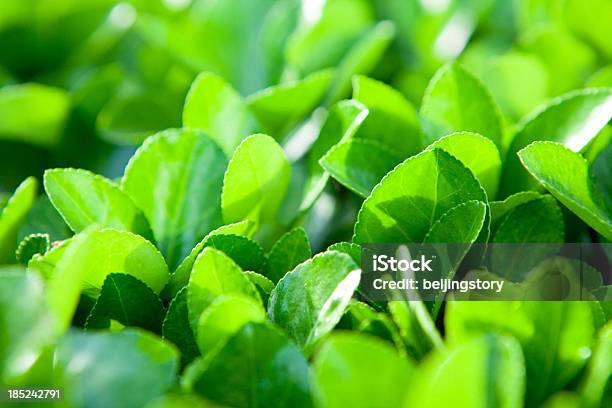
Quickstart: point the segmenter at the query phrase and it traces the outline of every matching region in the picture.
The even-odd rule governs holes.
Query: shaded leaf
[[[183,386],[214,402],[234,407],[251,407],[255,406],[276,407],[312,407],[310,376],[310,370],[307,362],[298,349],[275,328],[267,324],[248,323],[244,326],[215,354],[210,359],[198,361],[189,367],[183,379]]]
[[[50,248],[50,240],[48,234],[31,234],[22,240],[17,249],[15,254],[17,260],[20,264],[27,265],[29,261],[34,255],[38,254],[42,255],[47,252]]]
[[[264,267],[265,275],[274,282],[278,282],[285,274],[304,261],[311,257],[311,251],[309,241],[305,231],[301,228],[296,228],[284,234],[275,244],[274,244],[267,257]]]
[[[111,273],[105,279],[97,300],[86,322],[86,329],[105,329],[111,325],[111,319],[125,326],[136,326],[160,334],[165,311],[159,297],[145,283],[130,275],[118,273]]]

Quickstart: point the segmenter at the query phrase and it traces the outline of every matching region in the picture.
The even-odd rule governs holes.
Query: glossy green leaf
[[[210,238],[216,235],[226,235],[241,236],[247,238],[251,237],[254,227],[253,221],[245,220],[240,222],[222,226],[212,231],[208,234],[193,248],[189,254],[179,265],[176,270],[171,276],[170,281],[167,287],[164,291],[163,296],[172,298],[183,287],[188,283],[190,274],[194,263],[197,257],[207,245]],[[258,254],[260,250],[255,250]],[[251,244],[246,245],[251,246]]]
[[[139,331],[128,330],[114,333],[71,333],[59,344],[56,356],[55,379],[56,385],[64,388],[64,402],[72,406],[85,406],[93,400],[101,406],[121,406],[130,407],[143,406],[148,402],[162,395],[171,388],[176,380],[178,365],[178,354],[172,347],[152,335]]]
[[[223,253],[213,248],[205,248],[195,261],[189,280],[187,296],[190,326],[195,329],[202,312],[214,302],[217,297],[224,295],[239,295],[251,298],[257,302],[262,301],[255,287],[236,263]]]
[[[61,89],[33,83],[25,83],[23,84],[6,86],[0,89],[0,139],[5,139],[24,142],[30,144],[45,147],[50,147],[58,144],[62,136],[62,132],[70,109],[70,100],[68,94]]]
[[[182,367],[187,364],[200,355],[193,331],[189,321],[187,300],[188,301],[187,293],[188,289],[184,286],[176,295],[169,304],[167,312],[163,322],[162,329],[163,338],[175,344],[181,354]]]
[[[581,151],[593,139],[612,117],[612,90],[606,89],[586,89],[572,92],[552,101],[521,121],[507,151],[503,173],[500,192],[503,197],[522,190],[532,188],[535,184],[527,172],[521,167],[517,153],[532,142],[539,140],[548,140],[562,144],[574,151]]]
[[[197,324],[197,335],[196,340],[199,348],[203,355],[213,352],[214,349],[240,330],[244,325],[250,322],[264,322],[266,319],[266,314],[261,304],[244,297],[230,296],[221,296],[214,301],[200,316]]]
[[[526,381],[524,371],[523,358],[519,344],[514,339],[498,336],[482,336],[447,350],[441,350],[428,357],[409,386],[408,395],[404,407],[432,407],[449,406],[472,407],[498,406],[512,408],[523,407],[523,398]]]
[[[222,205],[224,222],[229,223],[249,219],[256,223],[273,221],[287,190],[291,175],[291,167],[282,149],[271,137],[264,135],[253,135],[244,140],[236,150],[228,166],[223,183]]]
[[[235,335],[231,337],[219,351],[208,359],[198,361],[189,367],[183,379],[184,386],[210,400],[226,406],[241,408],[252,407],[262,407],[279,408],[289,406],[302,408],[313,406],[311,394],[311,374],[307,361],[297,348],[275,328],[267,324],[249,323],[242,327]]]
[[[223,148],[226,155],[230,156],[243,139],[252,133],[256,124],[255,120],[242,96],[220,77],[211,73],[202,73],[194,81],[187,96],[183,110],[183,126],[202,129]]]
[[[524,166],[535,179],[548,190],[563,204],[589,225],[608,239],[612,239],[612,219],[610,209],[610,203],[601,202],[601,194],[593,188],[590,178],[588,163],[582,156],[557,143],[547,142],[535,142],[519,152],[519,156]],[[601,204],[608,206],[601,208]]]
[[[151,226],[156,241],[171,268],[176,266],[206,234],[221,224],[221,197],[223,175],[227,165],[226,159],[219,147],[210,139],[203,134],[193,130],[167,130],[148,139],[133,156],[126,168],[121,187],[143,211]]]
[[[596,190],[601,194],[601,201],[606,201],[612,204],[612,166],[610,165],[612,162],[612,142],[597,155],[597,156],[591,166],[591,178]]]
[[[391,170],[402,161],[401,157],[383,145],[379,143],[368,140],[353,139],[336,145],[330,149],[326,155],[321,158],[320,164],[332,177],[351,190],[363,197],[367,197],[375,185]]]
[[[472,174],[463,164],[449,154],[439,149],[433,149],[409,158],[384,177],[363,204],[358,217],[353,240],[357,243],[369,243],[422,242],[429,230],[442,215],[452,208],[462,203],[473,200],[487,202],[486,194]]]
[[[353,99],[362,103],[369,109],[369,114],[357,133],[356,137],[378,141],[394,151],[403,159],[419,151],[422,146],[420,124],[414,107],[401,93],[385,83],[363,76],[354,76],[353,81]]]
[[[286,331],[291,338],[300,346],[309,346],[333,329],[340,319],[343,313],[359,283],[360,277],[360,271],[355,263],[348,255],[336,252],[327,252],[318,255],[306,262],[301,264],[282,278],[272,293],[269,301],[268,312],[271,320]]]
[[[329,251],[336,251],[347,254],[354,260],[356,264],[361,264],[361,248],[358,244],[347,242],[338,242],[331,245],[326,249]]]
[[[431,81],[424,95],[420,113],[422,121],[424,136],[427,143],[431,143],[445,135],[459,131],[468,131],[477,133],[493,141],[500,150],[502,146],[503,132],[499,111],[489,92],[481,82],[459,65],[455,63],[446,65],[438,71]]]
[[[329,174],[320,166],[319,161],[327,152],[332,146],[342,141],[345,141],[352,137],[363,123],[368,114],[368,110],[362,104],[351,100],[346,101],[341,101],[332,106],[315,142],[313,144],[306,158],[306,165],[308,170],[309,176],[306,184],[304,197],[300,209],[304,210],[311,207],[324,189],[329,178]]]
[[[502,166],[500,155],[498,149],[492,141],[478,134],[467,132],[459,132],[443,137],[432,144],[429,148],[439,148],[449,153],[462,162],[474,175],[478,180],[486,192],[488,197],[493,198],[497,193]]]
[[[18,230],[26,218],[36,199],[37,181],[32,177],[23,181],[15,191],[0,214],[0,264],[15,263],[15,251],[18,245],[17,238]]]
[[[150,242],[135,234],[108,229],[99,231],[81,233],[62,245],[53,249],[42,256],[35,256],[29,263],[28,267],[41,273],[48,282],[47,296],[50,309],[57,318],[60,327],[66,327],[71,320],[77,305],[80,295],[84,290],[89,296],[97,297],[107,276],[112,273],[125,273],[143,281],[158,295],[167,282],[170,274],[161,254]]]
[[[313,110],[322,99],[330,84],[333,76],[333,70],[324,70],[310,75],[298,81],[283,83],[276,86],[267,88],[248,97],[247,106],[255,115],[263,126],[265,131],[277,139],[281,139],[284,133]]]
[[[136,326],[160,334],[165,311],[159,297],[145,283],[130,275],[118,273],[111,273],[105,279],[96,302],[86,322],[86,329],[105,329],[111,325],[111,320],[119,323],[124,326]]]
[[[43,283],[37,275],[16,267],[0,268],[0,381],[4,384],[12,384],[14,380],[28,371],[34,364],[44,348],[52,343],[54,336],[53,326],[45,304]]]
[[[301,228],[295,228],[285,234],[274,244],[267,257],[264,267],[265,276],[272,280],[273,282],[277,282],[288,272],[311,257],[311,250],[309,241],[305,231]]]
[[[265,255],[262,248],[254,241],[242,236],[236,235],[216,234],[209,237],[206,242],[206,246],[214,248],[223,252],[227,255],[244,270],[257,271],[261,271],[265,261]]]
[[[524,352],[527,378],[526,389],[528,405],[537,406],[552,392],[563,388],[579,373],[591,354],[590,349],[594,328],[592,314],[588,303],[582,302],[448,302],[445,318],[448,340],[452,345],[486,333],[499,333],[512,336],[520,342]]]
[[[89,227],[102,228],[112,228],[136,233],[148,238],[151,234],[149,225],[143,214],[126,194],[119,189],[119,187],[106,178],[81,169],[53,169],[45,171],[44,184],[46,193],[54,206],[74,232],[80,232]]]
[[[29,261],[34,255],[38,254],[42,255],[50,249],[50,240],[48,234],[31,234],[22,240],[15,253],[17,262],[23,265],[27,265]]]
[[[368,336],[350,333],[332,334],[322,345],[315,358],[314,369],[319,391],[320,406],[333,407],[389,407],[401,406],[406,395],[407,387],[397,385],[400,383],[410,383],[414,368],[409,360],[400,356],[393,348],[377,339]]]

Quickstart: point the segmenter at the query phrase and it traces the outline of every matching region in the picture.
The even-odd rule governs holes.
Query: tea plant
[[[15,191],[0,198],[0,386],[62,388],[65,406],[136,407],[228,406],[233,407],[537,407],[595,407],[612,405],[612,331],[609,281],[600,281],[599,301],[566,302],[504,301],[472,302],[374,301],[359,291],[361,246],[370,243],[462,243],[459,265],[473,244],[510,243],[529,244],[575,242],[602,243],[609,266],[612,235],[612,99],[610,3],[598,1],[462,1],[329,0],[325,2],[286,0],[36,2],[13,2],[0,12],[0,189]],[[532,269],[508,271],[499,263],[489,270],[512,283],[532,274]]]

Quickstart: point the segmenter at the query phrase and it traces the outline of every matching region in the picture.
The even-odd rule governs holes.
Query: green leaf
[[[219,76],[211,73],[201,73],[194,81],[187,95],[183,111],[183,126],[202,129],[221,146],[228,157],[245,137],[251,134],[256,126],[256,122],[248,107],[244,98]]]
[[[93,398],[101,406],[121,406],[130,407],[143,406],[148,402],[162,395],[171,388],[176,380],[178,365],[178,355],[174,349],[156,337],[141,331],[127,330],[121,332],[83,333],[76,332],[68,334],[59,345],[56,354],[56,366],[54,376],[57,385],[64,388],[64,402],[72,406],[84,406],[90,404]]]
[[[318,164],[320,160],[332,146],[342,141],[348,140],[355,134],[368,115],[368,110],[360,103],[350,100],[345,101],[341,101],[332,106],[315,142],[313,144],[306,158],[306,164],[309,174],[305,189],[304,197],[301,204],[300,209],[305,210],[311,207],[324,189],[329,178],[329,174]]]
[[[147,90],[118,95],[109,101],[98,115],[96,123],[96,128],[103,139],[111,143],[121,145],[137,145],[143,142],[147,137],[164,129],[173,128],[180,125],[180,106],[176,96],[164,91],[162,87],[154,90]]]
[[[601,196],[599,192],[595,191],[591,183],[588,164],[582,156],[557,143],[547,142],[535,142],[519,152],[519,156],[524,166],[535,179],[548,190],[563,204],[585,222],[608,239],[612,241],[612,221],[610,208],[601,208],[597,202]]]
[[[394,24],[390,21],[381,21],[362,35],[358,42],[350,49],[339,64],[333,86],[329,93],[328,100],[333,102],[342,98],[350,92],[351,80],[354,75],[361,74],[368,74],[374,70],[384,55],[394,38],[396,33]]]
[[[242,236],[235,235],[215,234],[208,238],[205,246],[214,248],[223,252],[227,255],[244,270],[257,271],[261,271],[266,260],[263,250],[256,242]]]
[[[589,357],[594,327],[591,309],[587,302],[493,302],[449,302],[446,309],[445,322],[447,336],[449,344],[456,344],[486,333],[498,333],[516,338],[520,343],[524,351],[527,377],[527,405],[538,407],[549,394],[565,387],[582,369]]]
[[[352,299],[341,319],[334,329],[334,331],[351,331],[377,337],[394,346],[397,351],[403,355],[405,348],[398,331],[391,318],[384,313],[378,312],[372,307],[365,303]]]
[[[51,241],[60,241],[72,236],[72,232],[61,216],[53,206],[49,199],[46,195],[41,195],[36,200],[21,226],[18,232],[18,240],[22,240],[29,235],[43,232],[49,235]]]
[[[555,199],[550,196],[543,196],[511,208],[499,222],[492,236],[492,243],[560,243],[564,241],[564,226],[563,215]],[[525,245],[516,251],[508,251],[508,247],[492,245],[491,250],[491,270],[498,275],[516,281],[522,280],[530,270],[543,260],[554,254],[555,246],[533,246]]]
[[[175,267],[206,234],[221,224],[221,197],[223,175],[227,165],[226,158],[216,144],[203,134],[193,130],[167,130],[147,139],[131,159],[126,168],[121,187],[143,211],[151,226],[156,241],[171,268]]]
[[[244,219],[248,219],[256,223],[273,221],[287,190],[291,175],[291,168],[283,150],[271,137],[261,134],[251,136],[244,140],[236,150],[228,166],[224,179],[222,200],[223,218],[226,223],[236,222]]]
[[[458,64],[450,63],[441,68],[432,79],[424,95],[420,113],[426,143],[431,143],[445,135],[459,131],[468,131],[480,134],[493,141],[500,151],[502,146],[503,132],[499,110],[485,86],[477,79]]]
[[[236,263],[223,253],[213,248],[205,248],[195,261],[189,280],[187,296],[189,318],[192,328],[196,328],[201,314],[208,307],[221,295],[239,295],[251,298],[257,302],[262,302],[255,287]]]
[[[410,301],[398,300],[388,302],[389,311],[393,320],[399,329],[399,333],[407,348],[409,353],[416,359],[420,359],[434,349],[443,349],[444,347],[442,339],[429,312],[422,301]]]
[[[610,165],[612,162],[612,142],[597,155],[597,157],[591,166],[591,178],[596,190],[602,194],[601,201],[605,202],[612,203],[612,166]]]
[[[333,74],[333,70],[324,70],[312,74],[300,80],[286,83],[264,89],[252,95],[247,98],[247,106],[256,116],[266,132],[278,140],[294,125],[312,111],[322,99],[331,82]]]
[[[43,256],[36,256],[29,263],[28,267],[41,273],[47,281],[47,296],[50,309],[57,318],[59,327],[65,329],[73,317],[80,295],[84,290],[89,297],[97,297],[107,276],[112,273],[125,273],[142,281],[158,295],[167,282],[170,274],[162,256],[154,246],[143,238],[132,233],[108,229],[99,231],[81,233],[48,252]]]
[[[612,87],[612,65],[607,65],[597,71],[591,76],[587,82],[586,86],[592,88],[601,87]]]
[[[81,169],[51,169],[44,172],[44,185],[46,193],[54,206],[74,232],[80,232],[89,227],[104,228],[112,228],[137,233],[147,238],[151,238],[151,231],[147,221],[143,214],[128,196],[109,180],[103,177]]]
[[[340,319],[343,313],[359,283],[360,277],[360,271],[355,263],[348,255],[336,252],[328,252],[318,255],[306,262],[301,264],[282,278],[272,293],[269,301],[268,310],[270,320],[285,330],[292,339],[299,345],[303,347],[309,346],[333,329]]]
[[[492,219],[491,222],[491,231],[494,232],[498,228],[500,223],[510,211],[519,206],[530,201],[539,199],[543,197],[542,194],[535,191],[524,191],[513,194],[502,201],[494,201],[490,202],[491,214]]]
[[[355,139],[334,145],[320,161],[321,166],[334,178],[343,185],[363,197],[367,197],[375,185],[403,159],[382,144],[368,140]]]
[[[428,147],[428,149],[435,148],[441,149],[449,153],[462,162],[474,175],[478,180],[486,192],[488,197],[492,198],[496,196],[498,188],[502,164],[498,149],[492,141],[478,134],[469,132],[461,132],[448,135],[438,140]]]
[[[61,89],[33,83],[25,83],[23,84],[6,86],[0,89],[0,139],[5,139],[22,142],[43,147],[51,147],[59,144],[70,107],[69,95]]]
[[[515,192],[532,188],[535,184],[527,172],[521,167],[517,153],[532,142],[539,140],[548,140],[562,144],[574,151],[579,151],[586,147],[589,143],[609,121],[612,117],[612,89],[585,89],[572,92],[553,100],[527,117],[520,123],[507,151],[504,169],[502,175],[500,195],[504,197]]]
[[[124,326],[136,326],[160,334],[165,311],[159,297],[145,283],[130,275],[119,273],[111,273],[105,279],[99,296],[86,322],[86,329],[105,329],[111,325],[111,320],[118,322]]]
[[[584,402],[584,406],[593,407],[608,406],[612,401],[612,394],[610,394],[610,379],[612,376],[612,323],[608,322],[601,330],[598,336],[597,343],[585,375],[581,383],[580,390]]]
[[[445,279],[453,279],[462,261],[467,254],[471,246],[479,237],[487,221],[487,205],[480,201],[467,201],[452,208],[441,216],[432,226],[422,241],[426,243],[462,243],[465,245],[455,245],[448,249],[443,246],[440,250],[445,252],[440,256],[443,260],[442,265],[443,270],[439,272],[441,277]],[[432,316],[436,317],[440,309],[442,301],[444,300],[445,294],[441,289],[436,294],[432,310]]]
[[[228,235],[243,236],[247,238],[251,236],[254,225],[253,221],[247,220],[222,226],[212,231],[208,234],[193,248],[189,254],[180,264],[170,278],[170,281],[163,294],[164,298],[171,298],[176,295],[181,288],[187,285],[192,268],[195,261],[198,256],[207,245],[210,238],[216,235]]]
[[[17,261],[21,264],[27,265],[29,261],[34,255],[38,254],[42,255],[47,252],[50,248],[50,240],[48,234],[31,234],[22,240],[17,249],[15,253]]]
[[[26,373],[34,364],[45,346],[50,345],[54,339],[55,332],[44,300],[44,289],[42,283],[36,274],[28,273],[21,268],[15,267],[0,268],[0,382],[5,385],[12,384],[14,380]]]
[[[0,264],[15,263],[15,251],[17,247],[17,234],[19,229],[33,205],[36,198],[37,182],[35,178],[31,177],[23,181],[15,191],[0,214]]]
[[[321,8],[319,18],[312,21],[305,20],[297,28],[288,41],[286,52],[286,58],[289,66],[296,68],[301,74],[307,74],[323,68],[336,65],[350,49],[364,32],[372,24],[374,15],[371,3],[364,1],[339,0],[324,3]],[[342,24],[337,23],[342,20]]]
[[[512,408],[522,407],[525,384],[523,358],[520,347],[514,339],[491,335],[479,337],[470,341],[447,350],[441,350],[428,357],[410,385],[404,407],[425,407],[460,406],[471,407],[497,406]],[[470,303],[468,302],[450,302],[454,303]]]
[[[452,208],[462,203],[473,200],[487,202],[486,194],[472,174],[463,164],[449,154],[439,149],[433,149],[409,158],[384,177],[364,202],[358,216],[353,241],[357,243],[371,243],[422,242],[429,230],[442,215]]]
[[[214,349],[240,330],[246,324],[250,322],[264,322],[266,319],[266,314],[261,304],[255,302],[249,298],[233,296],[221,296],[214,301],[200,316],[197,324],[197,343],[200,350],[203,355],[211,353]]]
[[[336,251],[347,254],[353,259],[356,264],[361,264],[361,248],[358,244],[347,242],[338,242],[331,245],[326,249],[329,251]]]
[[[295,228],[282,236],[273,246],[269,253],[264,266],[265,276],[272,280],[273,282],[277,282],[288,272],[311,257],[311,250],[309,241],[305,231],[301,228]]]
[[[170,341],[176,345],[181,354],[181,365],[184,366],[200,355],[198,347],[196,342],[194,333],[189,322],[188,309],[188,298],[187,293],[188,289],[184,286],[176,295],[169,304],[168,309],[162,327],[163,338]]]
[[[254,407],[312,407],[310,370],[307,362],[298,349],[272,325],[249,323],[244,326],[222,346],[220,350],[209,359],[201,360],[189,367],[183,379],[184,386],[209,400],[225,405],[239,408]]]
[[[323,344],[315,356],[314,369],[319,391],[318,395],[320,406],[331,407],[400,407],[406,395],[407,387],[397,386],[398,381],[409,383],[414,371],[412,363],[399,355],[394,349],[382,341],[370,336],[347,332],[340,334],[332,334]]]
[[[420,124],[414,107],[401,93],[385,83],[363,76],[354,76],[353,81],[353,99],[362,103],[368,108],[369,114],[357,133],[355,138],[362,138],[377,141],[392,149],[402,158],[408,157],[418,152],[422,146]]]

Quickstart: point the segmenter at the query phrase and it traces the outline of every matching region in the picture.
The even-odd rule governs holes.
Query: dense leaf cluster
[[[13,190],[0,201],[0,385],[62,387],[67,406],[134,407],[447,407],[595,407],[612,405],[612,330],[610,301],[568,302],[468,302],[372,301],[358,291],[362,243],[463,243],[466,249],[457,258],[457,268],[474,243],[551,243],[612,241],[612,68],[612,8],[607,0],[523,1],[312,0],[76,1],[37,0],[3,3],[0,18],[0,190]],[[485,273],[513,282],[529,276],[534,265],[511,269],[494,262]],[[603,282],[601,299],[610,299],[610,282]]]

